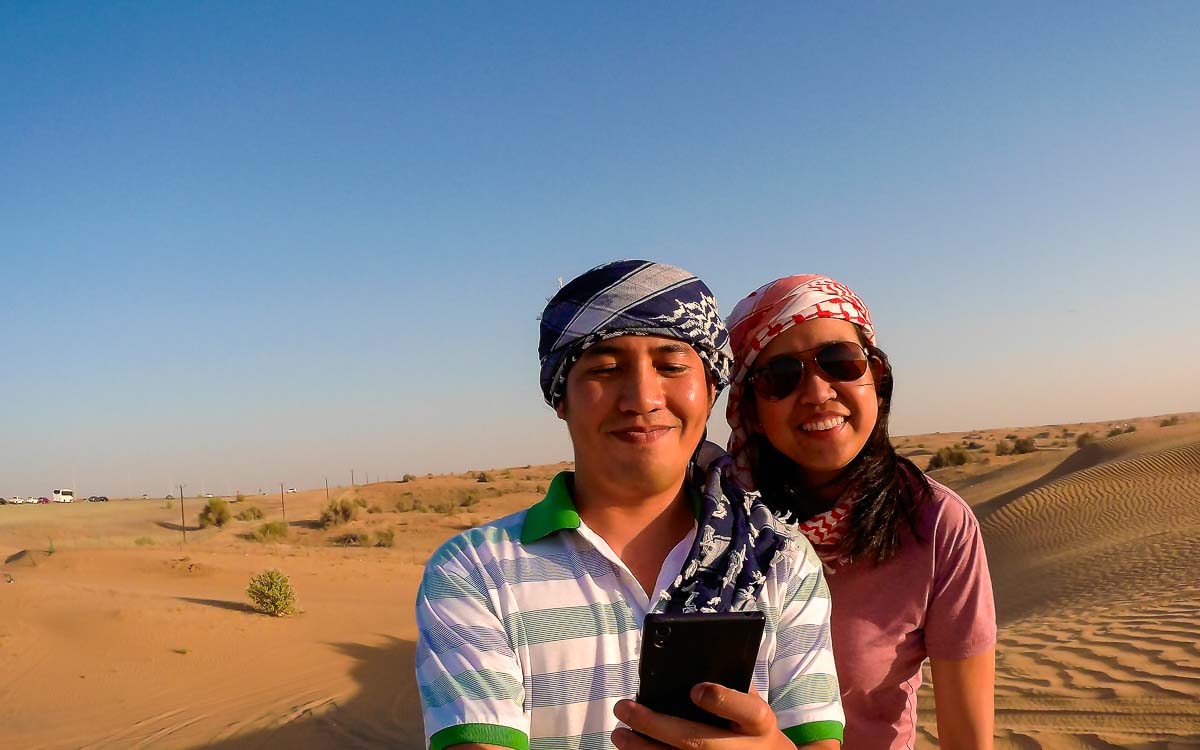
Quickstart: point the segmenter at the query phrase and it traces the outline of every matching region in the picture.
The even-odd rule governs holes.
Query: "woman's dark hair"
[[[880,564],[894,556],[901,544],[901,522],[906,523],[916,539],[921,539],[916,523],[917,506],[931,499],[933,492],[927,478],[915,464],[895,451],[887,431],[894,383],[890,362],[883,351],[862,342],[870,354],[880,403],[875,427],[862,449],[837,480],[839,496],[856,498],[851,511],[849,530],[838,548],[838,555],[854,559],[865,556]],[[815,486],[807,482],[800,467],[772,445],[765,435],[754,433],[747,444],[754,481],[765,502],[775,511],[788,511],[800,522],[830,509],[835,502],[822,500]],[[747,416],[755,419],[755,400],[752,396],[744,400]]]

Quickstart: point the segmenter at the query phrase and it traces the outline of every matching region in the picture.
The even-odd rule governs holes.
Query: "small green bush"
[[[1119,435],[1123,433],[1123,429],[1119,427],[1113,427],[1107,433],[1106,437],[1113,437]]]
[[[251,506],[239,512],[236,516],[237,519],[241,521],[262,520],[264,517],[263,511],[256,506]]]
[[[1013,441],[1005,439],[997,442],[995,446],[995,454],[998,456],[1002,456],[1011,455],[1014,451],[1014,445]]]
[[[401,483],[406,483],[411,482],[416,480],[416,477],[410,473],[407,473],[402,476]]]
[[[353,500],[354,505],[360,508],[366,508],[367,504],[366,500],[360,497]]]
[[[1036,451],[1036,444],[1034,438],[1021,438],[1014,441],[1013,454],[1026,454]]]
[[[395,531],[391,529],[383,529],[376,532],[375,547],[383,547],[390,548],[394,546]]]
[[[271,569],[252,577],[247,590],[247,595],[258,609],[272,616],[283,616],[295,612],[295,594],[288,578],[276,569]]]
[[[1159,423],[1159,427],[1167,427],[1174,426],[1180,423],[1181,418],[1177,415],[1162,419]]]
[[[346,499],[331,501],[322,512],[319,521],[322,528],[328,528],[352,521],[356,519],[358,507]]]
[[[931,457],[926,470],[933,470],[953,466],[963,465],[971,460],[970,456],[965,447],[957,443],[953,445],[941,448]]]
[[[476,476],[476,481],[479,483],[488,483],[494,481],[490,474],[481,470]]]
[[[1081,448],[1094,442],[1096,437],[1090,432],[1085,432],[1078,435],[1075,441],[1077,447]]]
[[[149,537],[143,536],[135,539],[135,544],[139,546],[143,546],[150,545],[154,544],[154,540]]]
[[[216,526],[221,529],[231,520],[232,516],[228,502],[221,498],[213,498],[206,503],[199,516],[199,522],[202,528],[210,526]]]
[[[255,541],[262,543],[284,541],[288,536],[289,530],[286,522],[282,521],[274,521],[260,525],[252,534]]]

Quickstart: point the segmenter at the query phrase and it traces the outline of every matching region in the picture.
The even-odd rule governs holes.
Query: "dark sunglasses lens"
[[[815,359],[820,368],[832,379],[843,382],[851,382],[859,379],[865,374],[868,364],[867,356],[862,347],[848,342],[837,342],[824,347],[818,352]]]
[[[789,396],[797,387],[804,375],[804,362],[797,357],[781,356],[773,359],[760,369],[755,378],[755,391],[761,397],[772,400],[779,400]]]

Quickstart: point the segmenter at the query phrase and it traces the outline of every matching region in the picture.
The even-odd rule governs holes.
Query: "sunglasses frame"
[[[781,359],[797,360],[801,363],[800,375],[791,389],[785,395],[777,396],[760,392],[758,385],[763,368],[755,367],[747,376],[745,384],[747,388],[752,389],[756,396],[771,401],[780,401],[796,392],[810,372],[810,366],[830,383],[837,384],[853,383],[863,378],[872,368],[872,361],[882,367],[884,360],[883,353],[875,347],[851,341],[833,341],[799,352],[781,354],[771,359],[766,365]],[[818,360],[819,354],[832,346],[849,346],[859,350],[865,355],[863,372],[855,378],[848,380],[834,376],[823,368]]]

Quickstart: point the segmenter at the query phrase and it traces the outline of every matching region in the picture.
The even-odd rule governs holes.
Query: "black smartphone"
[[[766,620],[760,611],[728,613],[647,614],[643,625],[637,701],[655,711],[702,723],[727,728],[730,722],[698,707],[689,695],[696,683],[711,682],[748,693]]]

